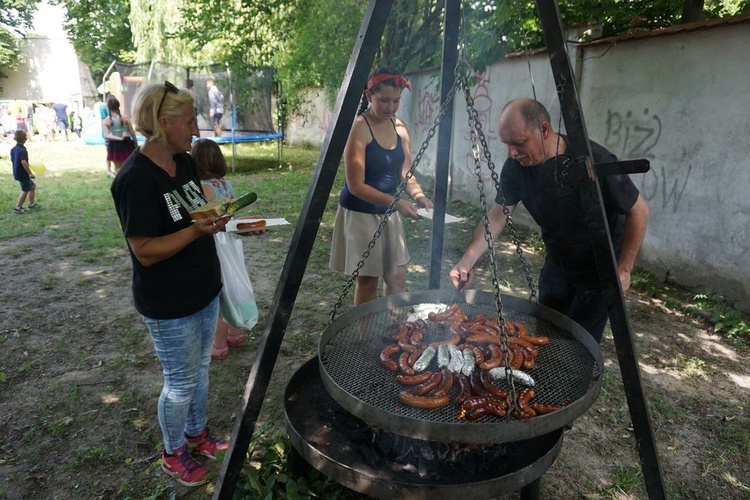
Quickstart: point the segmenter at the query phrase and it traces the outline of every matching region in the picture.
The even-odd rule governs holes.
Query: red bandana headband
[[[385,80],[393,79],[395,84],[399,88],[405,88],[410,90],[410,86],[408,82],[405,78],[400,75],[394,75],[386,73],[382,73],[374,76],[369,79],[367,85],[367,90],[371,90],[375,86]]]

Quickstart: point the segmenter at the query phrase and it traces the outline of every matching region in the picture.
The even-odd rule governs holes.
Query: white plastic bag
[[[223,285],[220,300],[220,313],[222,318],[231,325],[240,328],[250,329],[258,323],[258,312],[252,285],[246,270],[242,242],[239,236],[232,233],[220,232],[214,235],[215,243],[221,266],[221,276]]]

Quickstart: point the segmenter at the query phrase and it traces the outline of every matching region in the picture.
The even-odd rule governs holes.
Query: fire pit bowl
[[[537,498],[540,477],[554,462],[562,446],[562,429],[519,442],[496,445],[464,446],[453,443],[427,442],[397,435],[385,434],[379,429],[374,429],[342,408],[327,392],[321,381],[317,358],[312,358],[291,377],[285,392],[285,406],[286,428],[297,456],[303,458],[308,464],[335,481],[355,491],[378,498],[428,499],[432,500],[451,499],[468,494],[477,499],[491,498],[502,494],[520,490],[525,498]],[[412,455],[402,453],[407,448],[413,448]],[[396,451],[392,443],[400,443]]]

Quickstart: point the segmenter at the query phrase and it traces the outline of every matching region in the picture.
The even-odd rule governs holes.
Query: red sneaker
[[[172,455],[168,455],[165,451],[162,452],[163,470],[169,474],[177,481],[181,484],[187,486],[197,486],[206,482],[207,478],[208,470],[193,459],[188,451],[187,444],[174,451]]]
[[[226,450],[228,447],[228,443],[213,437],[210,432],[207,426],[200,435],[196,437],[185,435],[187,442],[190,447],[199,451],[203,455],[213,460],[217,460],[216,453],[221,450]]]

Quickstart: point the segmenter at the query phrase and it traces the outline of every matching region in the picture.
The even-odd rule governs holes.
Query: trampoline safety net
[[[275,87],[273,70],[269,68],[261,68],[250,70],[249,74],[239,80],[222,66],[212,66],[201,68],[188,68],[175,64],[155,61],[151,63],[133,64],[116,63],[115,67],[121,78],[123,101],[121,105],[123,112],[132,117],[132,107],[140,87],[149,83],[163,82],[167,80],[182,88],[186,88],[186,82],[189,77],[195,84],[192,89],[198,114],[198,125],[200,130],[210,130],[209,103],[206,85],[207,80],[212,79],[224,96],[225,112],[221,121],[222,129],[244,135],[261,135],[276,134],[272,117],[272,97]]]

